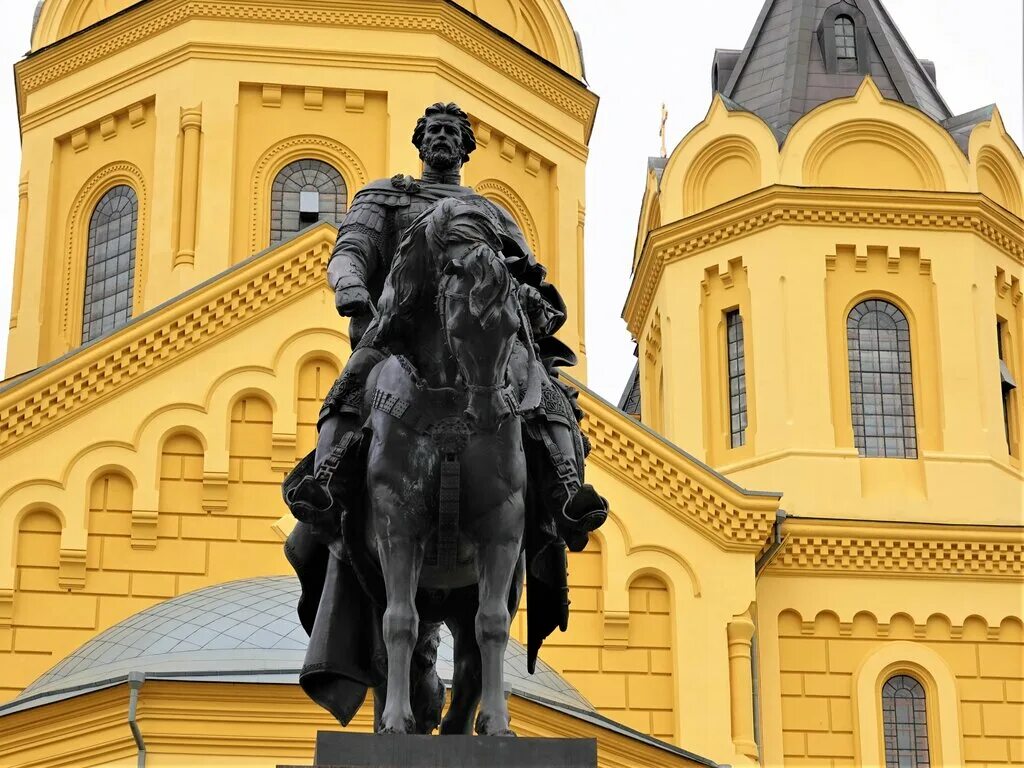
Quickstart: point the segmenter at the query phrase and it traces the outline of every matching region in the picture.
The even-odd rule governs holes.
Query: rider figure
[[[338,313],[350,318],[350,337],[354,352],[324,402],[318,421],[319,437],[315,456],[316,484],[308,481],[290,489],[288,501],[299,519],[321,520],[327,534],[334,534],[329,487],[330,470],[358,438],[363,425],[361,415],[366,381],[372,369],[389,354],[377,341],[376,306],[398,245],[410,224],[431,205],[441,199],[474,195],[472,188],[461,185],[461,168],[477,146],[468,117],[456,104],[437,103],[427,108],[412,136],[424,165],[421,180],[401,175],[373,182],[356,194],[340,230],[328,269],[328,281],[335,293]],[[585,548],[588,533],[604,523],[608,503],[583,481],[583,463],[588,446],[578,424],[583,414],[575,403],[575,391],[557,379],[556,366],[575,365],[575,354],[552,335],[565,321],[564,304],[554,287],[545,281],[545,269],[537,263],[519,228],[504,208],[492,206],[508,236],[502,252],[513,275],[521,283],[520,298],[532,328],[537,354],[548,372],[542,391],[541,407],[524,416],[527,453],[531,477],[544,500],[559,535],[573,552]]]

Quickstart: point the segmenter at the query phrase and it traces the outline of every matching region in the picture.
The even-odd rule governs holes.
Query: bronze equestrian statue
[[[340,315],[349,316],[353,354],[320,410],[318,447],[284,480],[283,495],[298,522],[284,549],[303,586],[298,615],[311,640],[299,681],[308,695],[346,726],[373,687],[377,732],[471,734],[491,735],[512,735],[503,688],[503,660],[511,618],[527,588],[528,666],[532,673],[541,643],[556,628],[567,628],[566,548],[579,552],[607,516],[607,502],[582,480],[587,450],[574,390],[558,380],[557,367],[575,364],[575,355],[553,335],[565,321],[565,306],[507,211],[461,185],[460,169],[476,146],[468,117],[454,103],[429,106],[412,136],[424,165],[421,179],[400,176],[371,183],[357,194],[341,227],[327,274]],[[436,673],[436,654],[442,622],[454,635],[455,665],[451,703],[442,721],[444,687]]]

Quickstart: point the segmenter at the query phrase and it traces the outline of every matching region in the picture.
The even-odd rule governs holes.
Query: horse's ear
[[[464,273],[464,266],[461,260],[453,259],[446,264],[443,271],[443,275],[459,275]]]

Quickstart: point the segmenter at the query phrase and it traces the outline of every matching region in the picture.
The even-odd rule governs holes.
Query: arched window
[[[855,444],[862,457],[917,458],[917,445],[909,325],[905,315],[898,307],[884,300],[870,299],[855,306],[848,317],[847,329],[852,415]]]
[[[126,185],[118,185],[109,190],[98,202],[90,220],[85,278],[82,343],[89,342],[127,323],[132,314],[138,221],[138,198],[133,188]]]
[[[347,209],[347,189],[343,178],[337,169],[325,162],[313,159],[302,159],[291,163],[281,170],[273,182],[271,197],[271,246],[282,242],[292,235],[319,221],[339,222]]]
[[[838,68],[840,72],[857,72],[857,57],[855,27],[853,19],[847,15],[840,15],[835,20],[834,24],[835,46]]]
[[[886,768],[930,768],[926,702],[925,690],[921,683],[910,676],[901,674],[890,677],[882,687],[882,711]]]

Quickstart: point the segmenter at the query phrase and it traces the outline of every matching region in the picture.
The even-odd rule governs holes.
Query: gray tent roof
[[[637,363],[630,375],[618,404],[619,409],[631,416],[640,417],[641,411],[640,377],[639,368],[639,363]]]
[[[0,707],[0,716],[40,706],[123,683],[130,673],[143,673],[150,679],[297,684],[308,640],[298,621],[296,610],[300,589],[295,577],[260,577],[216,585],[172,598],[133,615],[87,642],[27,687],[14,701]],[[593,712],[593,707],[574,687],[540,659],[533,676],[527,672],[525,647],[510,639],[505,658],[506,689],[534,700],[552,703],[578,711]],[[451,635],[444,628],[438,654],[438,673],[449,683],[453,672],[453,648]]]
[[[715,90],[744,108],[761,116],[782,139],[803,115],[827,101],[853,95],[864,79],[864,72],[827,73],[819,30],[827,11],[863,15],[867,51],[858,48],[858,57],[867,56],[865,68],[874,80],[883,96],[919,109],[940,123],[954,117],[936,87],[934,63],[917,58],[880,0],[766,0],[745,47],[741,50],[716,50],[713,77]]]

